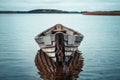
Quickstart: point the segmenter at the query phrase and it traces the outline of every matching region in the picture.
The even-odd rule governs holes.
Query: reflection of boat
[[[60,24],[58,24],[43,32],[35,37],[36,42],[37,42],[41,49],[38,52],[35,58],[35,63],[38,69],[40,74],[43,79],[48,80],[74,80],[76,79],[78,75],[81,70],[83,64],[83,60],[82,59],[81,54],[78,50],[78,46],[79,46],[83,38],[83,35],[80,33],[79,33]]]
[[[83,64],[83,60],[82,56],[80,52],[76,51],[72,57],[70,58],[68,62],[67,62],[65,67],[59,66],[57,66],[55,62],[47,55],[41,50],[39,50],[35,58],[35,63],[39,71],[39,73],[44,80],[77,80],[78,76],[78,75],[82,70]]]
[[[44,52],[56,62],[56,58],[55,55],[56,47],[54,46],[58,45],[55,43],[59,43],[56,41],[60,41],[59,45],[60,44],[63,44],[62,47],[62,49],[64,44],[65,55],[67,57],[68,55],[68,59],[78,48],[78,47],[80,44],[83,38],[83,35],[80,33],[68,28],[63,26],[64,25],[58,24],[52,27],[53,28],[48,29],[40,34],[38,34],[35,38],[36,41],[42,50]],[[66,61],[68,60],[66,57]]]

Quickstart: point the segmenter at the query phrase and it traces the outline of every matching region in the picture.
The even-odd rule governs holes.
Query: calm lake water
[[[39,48],[37,44],[34,40],[34,37],[39,33],[45,30],[50,27],[54,26],[54,25],[59,23],[71,28],[82,33],[84,36],[84,38],[79,48],[79,50],[83,53],[82,55],[84,59],[83,71],[81,72],[80,72],[78,80],[120,80],[120,16],[88,16],[77,14],[0,14],[0,80],[41,80],[37,72],[39,72],[38,71],[35,66],[34,61],[35,56],[37,51]]]

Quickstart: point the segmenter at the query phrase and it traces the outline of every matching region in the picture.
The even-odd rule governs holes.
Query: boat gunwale
[[[35,39],[38,38],[43,35],[44,37],[43,33],[45,33],[51,31],[53,31],[51,30],[55,28],[53,27],[55,27],[59,24],[56,24],[56,25],[42,32],[35,36]],[[84,37],[83,34],[82,34],[79,32],[67,27],[60,24],[60,25],[69,30],[76,33],[78,34],[76,35],[81,35],[79,36]]]

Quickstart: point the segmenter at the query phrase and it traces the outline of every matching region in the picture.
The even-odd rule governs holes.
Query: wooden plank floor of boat
[[[74,57],[71,57],[69,61],[66,66],[66,67],[61,66],[57,66],[55,62],[49,57],[40,49],[37,53],[35,59],[35,64],[38,70],[39,70],[38,74],[39,73],[42,79],[43,78],[45,80],[77,80],[78,76],[78,74],[82,71],[83,63],[83,59],[81,54],[83,53],[75,52],[73,56]]]

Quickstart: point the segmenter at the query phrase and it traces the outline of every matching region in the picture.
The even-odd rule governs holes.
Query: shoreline
[[[89,15],[102,15],[115,16],[120,16],[120,11],[119,10],[117,11],[68,11],[53,9],[33,9],[35,10],[23,11],[0,11],[0,14],[76,14]]]
[[[84,15],[107,15],[116,16],[120,16],[120,11],[98,11],[88,12],[86,11],[81,13]]]

